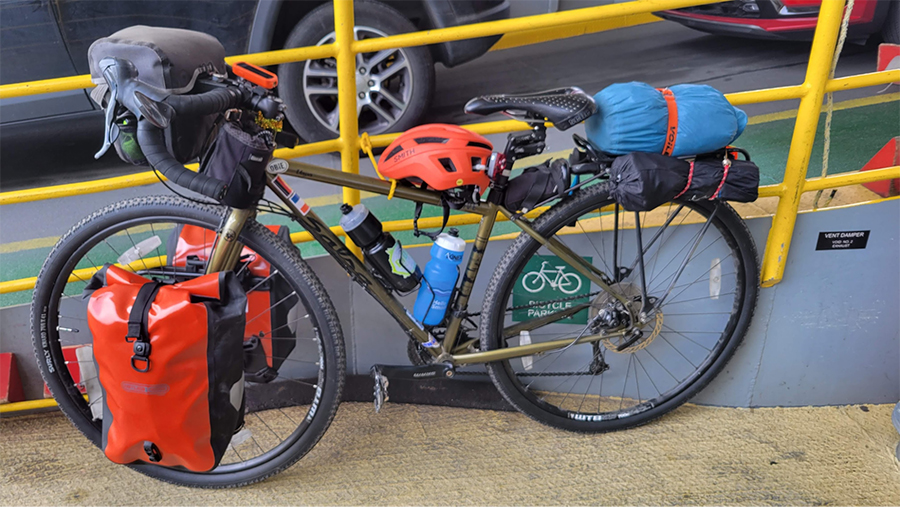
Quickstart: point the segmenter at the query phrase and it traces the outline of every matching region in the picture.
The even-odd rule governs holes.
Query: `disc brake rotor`
[[[629,336],[619,336],[607,338],[601,341],[609,351],[617,353],[632,353],[647,347],[661,332],[664,318],[661,310],[657,309],[651,321],[641,327],[645,335],[626,348],[620,351],[618,347],[629,340]],[[630,302],[629,309],[633,315],[639,314],[641,307],[641,292],[639,287],[635,284],[627,282],[619,282],[610,285],[610,289]],[[590,319],[594,319],[601,310],[614,311],[615,304],[619,301],[608,292],[599,293],[591,304],[589,311]]]

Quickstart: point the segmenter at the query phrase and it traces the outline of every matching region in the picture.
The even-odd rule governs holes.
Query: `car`
[[[0,11],[0,84],[34,81],[89,73],[87,54],[90,43],[126,27],[139,24],[195,30],[211,34],[222,42],[228,56],[327,43],[335,37],[331,0],[160,0],[144,1],[88,0],[1,0]],[[450,68],[483,55],[500,37],[496,36],[358,56],[369,65],[359,84],[362,95],[358,101],[360,130],[375,134],[406,129],[417,124],[427,107],[434,87],[434,66],[437,61]],[[44,142],[38,146],[53,144],[55,153],[68,153],[76,161],[97,150],[103,129],[102,111],[90,98],[88,90],[75,90],[0,100],[0,150],[7,175],[10,168],[29,165],[47,153],[35,148],[35,136]],[[507,18],[510,10],[510,0],[355,0],[356,36],[365,38]],[[279,66],[280,92],[286,103],[288,120],[296,132],[308,142],[337,137],[334,58]]]
[[[697,30],[719,35],[767,39],[812,40],[821,0],[734,0],[723,2],[655,13],[660,17]],[[900,0],[856,0],[851,14],[848,31],[848,40],[863,43],[873,35],[880,35],[883,41],[896,44],[900,43]]]

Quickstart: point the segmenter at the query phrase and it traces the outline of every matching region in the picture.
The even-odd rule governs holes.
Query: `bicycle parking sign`
[[[513,311],[512,320],[518,322],[531,320],[588,302],[588,297],[559,300],[579,295],[587,295],[590,290],[590,281],[556,256],[535,256],[530,259],[515,284],[513,291],[513,306],[533,305],[544,301],[548,304],[531,306]],[[571,317],[557,321],[563,324],[587,324],[588,311],[584,310]],[[583,257],[588,263],[592,262],[592,257]]]

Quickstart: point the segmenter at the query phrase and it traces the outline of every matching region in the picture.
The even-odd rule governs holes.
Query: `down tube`
[[[363,264],[340,240],[321,219],[316,213],[303,204],[298,208],[288,197],[284,190],[270,178],[268,186],[292,212],[294,219],[318,241],[329,254],[333,258],[340,264],[355,282],[359,284],[388,311],[409,336],[424,344],[433,341],[433,337],[418,325],[408,314],[404,306],[389,292],[373,276]],[[440,348],[426,348],[435,356],[440,353]]]

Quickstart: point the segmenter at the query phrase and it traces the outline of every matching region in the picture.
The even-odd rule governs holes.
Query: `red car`
[[[731,1],[656,13],[659,17],[677,22],[691,28],[714,34],[767,39],[812,40],[821,0],[733,0]],[[856,0],[851,14],[848,36],[850,41],[865,42],[871,35],[880,34],[885,42],[900,43],[900,0]]]

